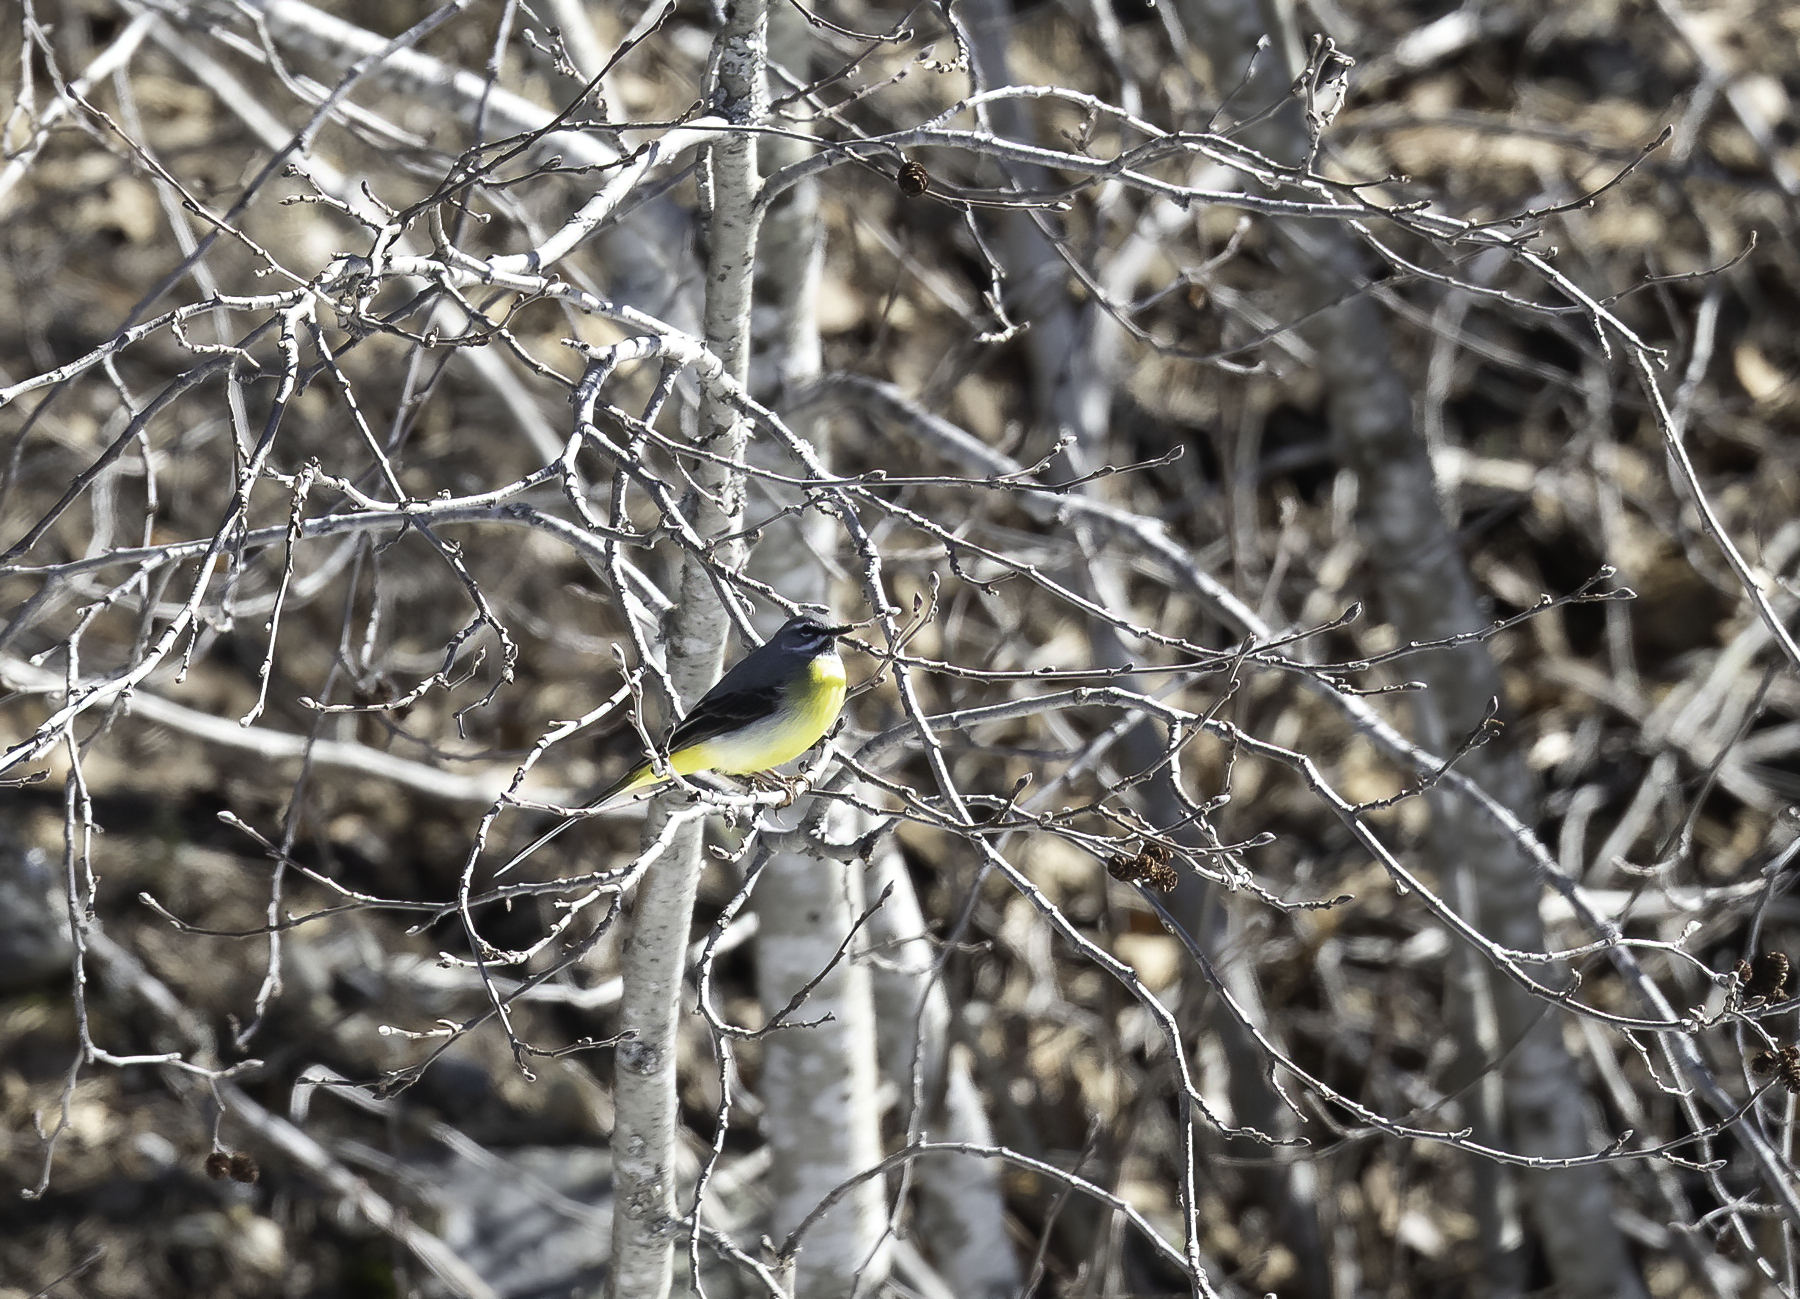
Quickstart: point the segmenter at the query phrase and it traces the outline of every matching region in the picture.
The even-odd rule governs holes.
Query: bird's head
[[[812,616],[803,614],[790,619],[771,638],[770,644],[786,651],[815,656],[830,646],[835,639],[853,629],[851,625],[829,626]]]

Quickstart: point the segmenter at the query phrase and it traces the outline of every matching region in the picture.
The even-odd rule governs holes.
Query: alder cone
[[[897,184],[903,194],[909,197],[917,197],[926,193],[930,180],[928,172],[922,164],[916,161],[908,161],[900,169],[897,176]]]

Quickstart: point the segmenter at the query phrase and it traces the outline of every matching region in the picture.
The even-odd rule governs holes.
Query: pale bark
[[[951,1007],[941,980],[938,956],[927,939],[924,917],[899,847],[889,839],[873,854],[866,873],[866,894],[888,898],[870,922],[870,946],[880,954],[871,974],[879,1016],[881,1072],[886,1087],[900,1098],[903,1118],[928,1141],[993,1146],[993,1132],[965,1052],[951,1050]],[[962,1299],[998,1299],[1016,1294],[1022,1279],[1018,1258],[1008,1242],[998,1163],[954,1154],[921,1157],[913,1167],[919,1198],[918,1233],[945,1283]]]
[[[621,1028],[630,1040],[617,1051],[615,1154],[617,1192],[610,1285],[615,1299],[661,1299],[670,1292],[677,1207],[675,1163],[679,1135],[676,1082],[677,1025],[692,911],[703,864],[703,825],[697,820],[682,827],[640,884],[622,953]],[[743,132],[711,145],[708,160],[712,203],[705,317],[707,344],[730,378],[741,384],[747,377],[752,274],[758,223],[755,195],[758,173],[754,137]],[[694,556],[682,567],[679,592],[665,638],[669,679],[683,708],[690,707],[721,674],[728,621],[715,589],[712,567],[732,568],[741,562],[741,543],[717,546],[707,563]],[[766,5],[760,0],[734,0],[715,39],[714,109],[735,125],[751,125],[765,115]],[[744,491],[741,474],[712,459],[696,462],[688,517],[700,537],[732,535],[742,526]],[[699,437],[728,464],[742,460],[749,424],[733,408],[707,395],[702,401]],[[662,831],[678,791],[656,798],[645,828],[646,844]]]
[[[763,1102],[762,1128],[773,1154],[768,1180],[771,1197],[771,1235],[778,1239],[790,1232],[835,1188],[881,1159],[874,1022],[867,965],[849,953],[811,991],[786,1027],[766,1038],[759,1095]],[[819,976],[864,910],[861,872],[852,866],[802,853],[775,853],[765,866],[755,894],[760,920],[757,943],[758,993],[766,1013],[780,1012],[802,986]],[[862,1182],[810,1227],[801,1242],[794,1273],[795,1296],[844,1296],[868,1291],[886,1271],[884,1196],[879,1178]]]
[[[753,897],[760,921],[757,938],[758,995],[766,1015],[779,1014],[801,987],[831,967],[792,1018],[807,1026],[781,1029],[765,1039],[761,1085],[762,1131],[770,1149],[770,1232],[778,1239],[794,1229],[829,1192],[878,1162],[882,1155],[876,1078],[874,1010],[861,940],[833,966],[839,946],[861,917],[865,906],[859,871],[807,852],[776,851],[764,868]],[[759,313],[769,321],[753,371],[756,389],[773,403],[817,380],[821,355],[816,310],[824,240],[817,182],[811,178],[785,190],[771,203],[763,222],[758,260]],[[887,1271],[884,1188],[877,1178],[860,1183],[807,1231],[794,1265],[793,1292],[802,1299],[837,1299],[877,1284]],[[832,521],[810,511],[772,527],[752,555],[751,570],[797,604],[829,609],[832,593],[827,557],[836,537]],[[805,78],[813,37],[801,16],[785,5],[770,16],[771,56],[792,77]],[[760,144],[768,173],[811,152],[802,141],[773,137]],[[828,462],[826,419],[801,414],[789,423]],[[834,837],[853,837],[867,827],[847,827],[848,816],[833,814]],[[792,464],[772,450],[762,459]]]

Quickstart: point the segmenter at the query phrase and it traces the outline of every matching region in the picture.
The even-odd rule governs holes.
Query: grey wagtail
[[[685,776],[709,771],[735,775],[768,772],[813,747],[836,720],[846,697],[846,674],[836,641],[853,626],[827,626],[807,614],[788,619],[766,643],[749,653],[725,673],[675,727],[662,751],[663,771],[651,759],[639,763],[585,806],[594,809],[621,795],[669,778],[668,773]],[[564,820],[501,868],[507,871],[574,822]]]
[[[852,629],[850,625],[830,627],[805,614],[790,619],[764,644],[733,665],[676,726],[663,749],[668,770],[683,776],[709,771],[737,775],[770,771],[811,748],[837,719],[846,696],[846,676],[836,639]],[[624,775],[594,800],[597,804],[666,778],[647,760]]]

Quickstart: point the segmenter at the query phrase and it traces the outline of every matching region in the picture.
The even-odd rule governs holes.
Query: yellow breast
[[[847,677],[842,659],[836,650],[816,656],[809,665],[805,683],[796,682],[789,692],[790,701],[800,706],[795,710],[805,714],[806,724],[812,728],[813,738],[803,747],[809,747],[834,723],[842,709],[847,689]]]

